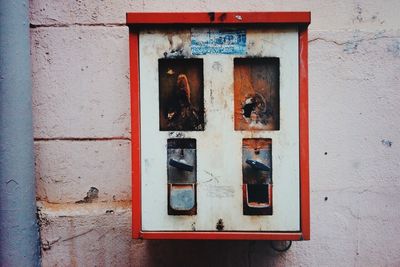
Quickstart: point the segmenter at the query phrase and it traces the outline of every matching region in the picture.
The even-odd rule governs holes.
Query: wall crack
[[[310,43],[317,41],[323,41],[328,43],[332,43],[336,45],[341,46],[355,43],[356,42],[370,41],[374,40],[383,39],[395,39],[400,38],[400,36],[375,36],[377,37],[367,38],[360,38],[348,41],[343,42],[339,42],[335,40],[323,38],[324,37],[318,37],[310,39],[309,42]]]
[[[73,236],[66,238],[60,241],[63,241],[61,242],[69,241],[78,237],[80,237],[89,233],[93,231],[94,230],[93,228],[89,230]]]

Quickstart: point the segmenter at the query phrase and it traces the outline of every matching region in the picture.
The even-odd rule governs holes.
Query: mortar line
[[[49,138],[34,138],[34,141],[107,141],[120,140],[129,141],[132,139],[128,137],[51,137]]]
[[[50,27],[59,28],[65,27],[64,28],[76,26],[93,26],[112,27],[116,27],[127,26],[126,23],[63,23],[43,24],[36,24],[30,23],[30,28],[52,28]]]

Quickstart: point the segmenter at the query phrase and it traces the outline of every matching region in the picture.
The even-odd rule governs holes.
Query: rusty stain
[[[215,18],[215,12],[209,12],[208,15],[211,22],[214,22]]]
[[[222,13],[219,18],[220,21],[225,21],[227,17],[227,14],[226,13]]]
[[[279,58],[234,58],[234,98],[235,130],[279,130]]]
[[[219,219],[216,225],[216,229],[219,231],[223,231],[224,229],[224,224],[222,219]]]

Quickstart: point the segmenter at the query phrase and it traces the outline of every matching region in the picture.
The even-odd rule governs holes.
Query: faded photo
[[[203,84],[203,60],[195,58],[187,59],[180,58],[176,59],[169,59],[165,58],[158,61],[159,67],[159,109],[160,131],[200,131],[204,130],[204,107]]]

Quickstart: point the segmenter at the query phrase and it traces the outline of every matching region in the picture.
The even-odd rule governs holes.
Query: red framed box
[[[208,13],[126,13],[126,20],[129,30],[130,72],[131,107],[131,119],[132,167],[132,237],[147,239],[217,239],[246,240],[310,240],[310,201],[309,178],[309,145],[308,104],[308,29],[311,19],[311,12],[210,12]],[[289,24],[298,26],[298,43],[299,111],[299,162],[300,192],[300,231],[288,232],[274,231],[270,232],[210,231],[188,231],[184,232],[174,231],[143,231],[142,226],[141,170],[140,99],[139,60],[139,32],[148,27],[159,27],[183,25],[203,26],[224,25],[233,25],[279,26]]]

